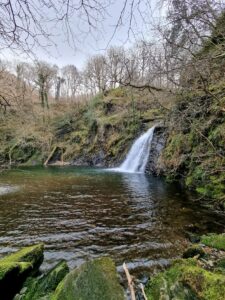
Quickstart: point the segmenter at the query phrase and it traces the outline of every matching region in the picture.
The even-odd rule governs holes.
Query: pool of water
[[[123,262],[125,261],[131,273],[138,277],[142,276],[155,268],[160,268],[168,264],[169,260],[180,255],[186,244],[185,231],[192,226],[198,225],[203,231],[222,231],[225,226],[224,218],[202,208],[187,195],[178,186],[165,183],[163,180],[142,174],[123,173],[111,172],[99,169],[68,167],[53,167],[43,168],[33,167],[29,168],[20,168],[2,173],[0,177],[0,190],[5,191],[0,194],[0,257],[26,245],[42,242],[45,244],[45,261],[42,268],[46,269],[55,264],[61,259],[66,259],[71,268],[79,265],[88,259],[106,255],[113,257],[116,262],[118,270],[121,271]]]

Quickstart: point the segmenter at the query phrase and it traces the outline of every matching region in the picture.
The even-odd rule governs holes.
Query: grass
[[[210,234],[202,236],[201,241],[204,244],[210,247],[217,248],[215,249],[224,250],[225,252],[225,234]]]

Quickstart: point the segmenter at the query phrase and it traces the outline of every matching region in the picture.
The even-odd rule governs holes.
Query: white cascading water
[[[147,132],[142,135],[137,139],[136,139],[127,155],[125,161],[117,168],[113,170],[124,172],[135,172],[144,173],[145,171],[149,156],[149,152],[151,147],[151,144],[153,137],[155,126],[152,126]]]

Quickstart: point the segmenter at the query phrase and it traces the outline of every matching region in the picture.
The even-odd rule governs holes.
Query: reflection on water
[[[135,197],[140,197],[142,198],[149,197],[151,192],[149,179],[146,174],[140,173],[122,173],[121,175],[123,183],[124,183],[124,188],[129,191],[132,196]]]
[[[181,253],[185,242],[184,229],[191,224],[199,224],[203,229],[220,230],[224,227],[224,220],[198,207],[185,196],[176,186],[167,184],[161,180],[141,174],[126,174],[86,168],[61,168],[54,167],[50,168],[31,168],[12,170],[0,176],[1,186],[16,186],[20,189],[16,192],[0,196],[0,256],[32,243],[44,242],[46,246],[44,269],[62,259],[66,259],[71,267],[79,265],[87,259],[98,257],[102,255],[111,255],[115,260],[120,271],[122,262],[126,261],[130,270],[135,274],[167,264],[169,259],[176,257]]]
[[[4,186],[0,186],[0,196],[6,194],[15,192],[19,190],[19,188],[15,186],[6,185]]]

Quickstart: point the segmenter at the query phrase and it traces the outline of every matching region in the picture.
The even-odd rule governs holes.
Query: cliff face
[[[150,151],[149,155],[149,159],[146,168],[146,173],[152,174],[158,176],[163,174],[164,172],[164,166],[161,161],[161,157],[163,150],[164,149],[166,145],[167,135],[166,127],[162,125],[158,125],[155,129]]]

